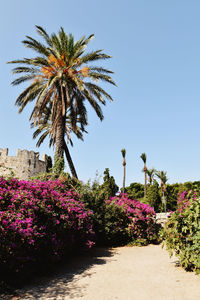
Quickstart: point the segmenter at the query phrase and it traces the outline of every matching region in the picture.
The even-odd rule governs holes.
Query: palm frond
[[[140,157],[143,161],[144,163],[145,164],[146,164],[146,160],[147,158],[145,153],[142,153]]]
[[[84,94],[86,98],[89,102],[95,111],[97,115],[101,121],[104,119],[103,113],[100,106],[98,104],[89,92],[85,89],[83,92],[83,94]]]
[[[12,85],[14,86],[29,80],[33,80],[35,78],[35,74],[31,75],[25,75],[18,78],[11,82]]]
[[[51,47],[52,47],[51,39],[50,38],[46,31],[40,26],[37,26],[36,24],[36,30],[38,33],[40,35],[44,38],[47,44]]]
[[[103,74],[89,71],[88,77],[94,80],[94,81],[98,81],[99,80],[107,82],[113,84],[111,85],[116,85],[116,84],[110,76]]]
[[[90,70],[95,71],[99,73],[107,73],[112,74],[115,73],[110,70],[100,67],[90,67]]]
[[[23,102],[26,97],[31,93],[35,92],[38,88],[40,90],[41,88],[37,82],[34,82],[24,90],[17,98],[15,104],[16,105],[20,106]]]
[[[124,159],[126,155],[126,149],[122,148],[124,149],[121,150],[122,156]]]
[[[103,53],[100,52],[103,50],[97,50],[92,52],[85,54],[87,55],[82,56],[82,63],[87,63],[92,61],[96,61],[104,59],[108,59],[112,57]]]
[[[27,40],[23,40],[22,43],[28,48],[32,49],[38,53],[43,55],[47,57],[49,56],[49,52],[46,46],[41,43],[29,36],[26,36]]]
[[[113,101],[113,99],[104,89],[99,86],[89,82],[85,82],[85,86],[91,91],[89,92],[94,92],[92,91],[98,92],[104,95],[108,100]]]
[[[23,73],[27,73],[36,74],[40,73],[39,69],[26,67],[17,67],[13,69],[13,74]]]

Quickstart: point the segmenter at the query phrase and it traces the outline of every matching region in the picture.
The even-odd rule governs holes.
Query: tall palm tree
[[[165,213],[166,211],[166,197],[165,199],[166,186],[165,186],[168,180],[167,175],[166,176],[167,172],[163,171],[157,171],[156,174],[156,176],[160,179],[161,183],[162,198],[164,206]]]
[[[140,157],[142,160],[144,164],[144,166],[143,171],[145,175],[144,182],[144,196],[146,196],[147,192],[147,173],[146,160],[147,158],[145,153],[142,153]]]
[[[123,159],[123,164],[122,162],[124,172],[123,173],[123,194],[125,191],[125,184],[126,170],[126,157],[125,159],[126,155],[126,149],[122,149],[121,151]]]
[[[36,26],[37,33],[43,38],[43,43],[27,35],[23,43],[27,47],[35,51],[37,55],[32,58],[25,58],[8,62],[20,65],[12,70],[14,74],[20,74],[20,76],[11,83],[15,85],[29,81],[29,86],[16,98],[16,105],[19,106],[19,112],[22,112],[25,106],[29,103],[35,100],[35,104],[31,117],[35,123],[40,120],[42,113],[49,102],[52,102],[51,120],[52,124],[52,132],[55,138],[55,155],[56,159],[64,159],[64,144],[66,113],[67,109],[70,109],[70,113],[72,117],[72,125],[75,131],[77,116],[80,115],[82,123],[86,123],[85,116],[87,114],[86,105],[86,99],[92,107],[101,121],[103,118],[103,114],[99,103],[105,105],[106,99],[113,100],[111,96],[101,87],[94,82],[100,81],[115,84],[110,75],[112,71],[103,68],[99,66],[88,66],[89,63],[98,62],[103,59],[108,59],[112,57],[99,50],[85,53],[86,46],[91,41],[94,36],[93,34],[88,37],[83,36],[78,41],[74,41],[73,34],[67,34],[61,26],[58,35],[54,33],[50,35],[40,26]]]
[[[51,102],[48,107],[46,107],[42,114],[40,121],[35,123],[33,121],[31,124],[31,128],[38,128],[33,132],[33,137],[34,139],[38,138],[38,140],[36,144],[37,147],[39,147],[46,137],[49,136],[49,147],[50,147],[55,144],[55,134],[54,136],[51,130],[52,129],[51,118]],[[73,143],[71,137],[71,132],[74,132],[74,133],[79,139],[83,140],[83,132],[87,132],[82,124],[81,123],[81,127],[78,126],[78,123],[76,123],[76,128],[75,132],[74,130],[71,124],[71,116],[68,114],[66,117],[65,135],[67,136],[67,141],[70,142],[71,146],[73,146]],[[65,140],[64,141],[64,150],[72,176],[78,179],[77,173],[72,160],[68,147]],[[80,122],[79,118],[76,122]]]
[[[147,169],[147,174],[149,178],[148,178],[150,186],[151,185],[152,185],[154,177],[156,170],[153,168],[149,169]]]

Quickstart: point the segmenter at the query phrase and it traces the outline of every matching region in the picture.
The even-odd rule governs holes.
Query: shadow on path
[[[31,299],[44,299],[46,300],[65,299],[66,295],[70,299],[76,299],[84,295],[87,285],[79,285],[78,282],[79,280],[78,275],[82,274],[82,278],[85,277],[89,277],[96,272],[92,268],[92,266],[105,264],[117,251],[116,249],[102,248],[95,248],[88,252],[71,258],[70,261],[65,262],[52,269],[51,273],[48,274],[42,277],[39,277],[30,284],[23,288],[17,291],[18,296],[10,299],[22,299],[26,300]]]

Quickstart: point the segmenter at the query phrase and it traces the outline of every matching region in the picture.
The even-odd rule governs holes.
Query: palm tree
[[[156,170],[153,168],[149,169],[147,169],[147,174],[149,178],[148,178],[150,186],[151,185],[152,185],[154,177]]]
[[[125,191],[125,184],[126,170],[126,159],[125,158],[126,154],[126,150],[124,149],[121,150],[121,151],[123,159],[123,164],[122,162],[124,172],[123,175],[123,194]]]
[[[27,35],[23,43],[27,47],[35,51],[37,55],[33,58],[25,58],[8,62],[20,65],[12,70],[14,74],[20,74],[20,76],[11,83],[15,85],[29,81],[30,85],[17,97],[16,104],[19,108],[19,112],[22,112],[25,106],[29,103],[35,100],[34,108],[30,118],[36,123],[40,121],[42,113],[49,102],[52,102],[51,121],[52,126],[51,131],[55,138],[55,155],[56,159],[64,159],[64,151],[65,145],[64,141],[66,116],[67,109],[70,109],[73,130],[76,130],[77,115],[81,117],[81,122],[86,123],[87,110],[86,109],[86,99],[93,108],[100,120],[103,120],[103,114],[99,103],[105,105],[106,99],[113,100],[112,98],[105,90],[95,83],[96,81],[107,82],[115,85],[110,75],[112,71],[103,68],[99,66],[88,66],[89,63],[111,58],[111,56],[105,54],[100,50],[85,53],[85,48],[94,36],[93,34],[88,37],[83,36],[76,43],[72,34],[66,34],[62,26],[57,34],[54,33],[50,35],[40,26],[36,26],[37,33],[44,39],[43,43]]]
[[[144,196],[146,196],[147,192],[147,186],[146,188],[147,184],[147,173],[146,160],[147,158],[145,153],[142,153],[140,157],[142,160],[144,164],[144,166],[143,171],[145,175],[144,186]]]
[[[157,171],[156,174],[156,176],[160,179],[161,183],[162,198],[164,206],[165,213],[166,211],[166,197],[165,199],[166,186],[165,188],[166,183],[168,180],[167,175],[166,177],[167,172],[163,171]]]
[[[52,133],[51,128],[52,130],[51,117],[51,107],[52,103],[49,103],[49,106],[45,108],[45,109],[42,114],[40,121],[35,124],[34,123],[33,121],[31,124],[31,128],[37,127],[37,128],[33,134],[33,138],[36,139],[40,134],[40,136],[36,144],[38,148],[47,136],[49,136],[50,140],[49,141],[49,147],[50,147],[55,144],[55,137]],[[78,126],[78,122],[80,122],[80,119],[77,119],[76,128],[75,132],[71,125],[71,116],[67,114],[66,119],[65,133],[67,137],[67,141],[70,142],[71,146],[73,146],[73,143],[71,137],[71,132],[74,132],[77,137],[82,140],[83,140],[83,132],[87,132],[84,128],[84,127],[81,123],[81,127]],[[64,141],[64,150],[72,176],[78,179],[77,173],[74,166],[70,153],[65,140]]]

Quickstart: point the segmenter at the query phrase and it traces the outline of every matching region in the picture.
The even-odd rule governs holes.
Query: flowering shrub
[[[191,192],[183,192],[178,199],[178,209],[171,215],[166,224],[162,232],[162,236],[164,240],[163,245],[165,245],[171,256],[174,252],[179,259],[181,267],[182,266],[187,270],[193,270],[197,273],[200,273],[200,197],[196,197],[196,194]]]
[[[94,243],[94,233],[92,227],[92,211],[86,210],[84,204],[79,201],[79,196],[74,190],[66,190],[65,187],[59,180],[43,182],[37,181],[19,181],[15,179],[8,181],[0,177],[0,264],[1,272],[19,272],[30,265],[56,261],[73,250],[82,247],[91,247]]]
[[[182,192],[182,193],[178,195],[177,202],[177,211],[181,213],[189,206],[191,201],[195,201],[196,197],[196,192],[193,193],[192,191],[186,192],[188,191],[186,191]]]
[[[117,197],[112,197],[108,200],[105,200],[106,205],[105,208],[105,231],[104,233],[106,238],[109,243],[118,245],[126,243],[141,244],[147,244],[152,242],[156,242],[158,237],[158,231],[159,227],[156,223],[155,218],[155,211],[151,207],[136,200],[132,200],[128,198],[127,194],[122,194]]]

